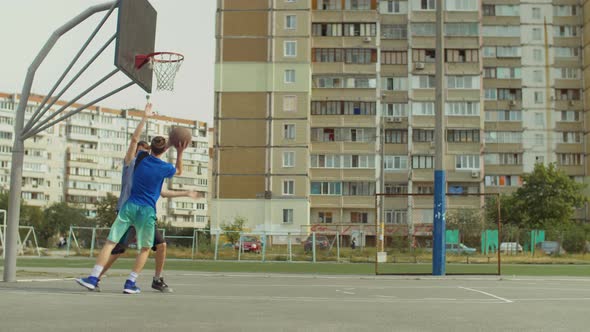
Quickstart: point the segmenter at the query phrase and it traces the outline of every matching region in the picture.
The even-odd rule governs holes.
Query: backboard
[[[154,52],[156,31],[157,13],[148,0],[119,0],[117,31],[117,37],[115,53],[115,66],[122,71],[148,93],[152,93],[152,85],[153,71],[149,66],[145,65],[138,69],[135,66],[135,56],[142,54],[149,54]]]

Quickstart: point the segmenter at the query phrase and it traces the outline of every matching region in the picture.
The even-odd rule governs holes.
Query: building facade
[[[84,209],[88,217],[94,217],[96,213],[96,203],[110,192],[118,197],[121,189],[121,177],[123,160],[130,138],[141,119],[143,111],[133,110],[117,110],[98,107],[92,107],[79,113],[25,141],[22,199],[29,205],[44,207],[56,202],[66,202]],[[141,139],[148,141],[153,137],[159,135],[166,136],[172,126],[188,127],[193,133],[192,145],[184,152],[184,174],[167,181],[165,185],[171,190],[189,190],[208,191],[209,138],[207,123],[156,115],[147,122]],[[167,199],[161,198],[157,204],[158,219],[179,227],[206,227],[208,220],[208,207],[206,198],[195,200],[185,198]],[[0,92],[0,190],[8,190],[10,185],[11,153],[13,143],[15,110],[18,105],[18,96]],[[31,95],[26,112],[26,121],[30,118],[44,96]],[[169,162],[175,162],[176,151],[170,148],[164,159]],[[67,103],[59,100],[48,114]],[[71,105],[72,110],[82,105]]]
[[[213,224],[228,223],[237,215],[247,218],[249,227],[265,231],[309,229],[319,225],[372,225],[378,217],[388,225],[432,224],[432,199],[409,199],[384,203],[383,215],[376,216],[374,193],[425,194],[433,193],[435,69],[435,0],[255,0],[251,1],[219,0],[217,18],[216,94],[211,213]],[[584,182],[589,169],[585,160],[587,142],[583,96],[589,96],[583,83],[589,72],[584,65],[588,37],[584,33],[585,22],[590,18],[590,4],[575,0],[445,0],[445,40],[446,98],[445,102],[447,193],[500,193],[513,191],[522,184],[521,175],[532,170],[536,163],[555,163],[577,181]],[[479,196],[449,197],[448,209],[481,207],[483,200]],[[367,227],[366,234],[374,234],[374,228]]]

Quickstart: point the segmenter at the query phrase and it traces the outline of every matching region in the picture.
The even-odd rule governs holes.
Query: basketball
[[[186,142],[190,143],[192,139],[192,135],[190,129],[183,127],[174,127],[170,130],[169,135],[169,145],[172,146],[176,147],[180,142]]]

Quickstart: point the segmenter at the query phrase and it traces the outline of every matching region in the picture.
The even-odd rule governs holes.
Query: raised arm
[[[136,155],[137,151],[137,146],[144,127],[147,120],[152,114],[152,103],[146,103],[145,110],[142,119],[136,128],[131,138],[127,152],[125,156],[124,161],[125,165],[129,165],[133,159]]]
[[[162,189],[161,194],[162,197],[167,198],[188,197],[195,199],[201,198],[205,197],[205,193],[201,191],[184,191],[170,190]]]
[[[189,142],[181,142],[176,146],[175,147],[177,151],[176,163],[175,167],[176,171],[175,175],[178,176],[182,175],[183,164],[182,159],[183,154],[184,150],[188,147]]]

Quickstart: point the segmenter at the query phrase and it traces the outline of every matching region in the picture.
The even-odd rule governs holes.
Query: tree
[[[471,246],[475,246],[479,245],[479,241],[480,235],[484,228],[484,220],[480,211],[475,209],[457,209],[449,212],[446,217],[447,229],[458,229],[461,238],[461,242]]]
[[[240,232],[244,230],[244,225],[247,220],[246,218],[239,216],[235,216],[233,223],[229,224],[222,224],[221,227],[227,240],[231,243],[234,244],[239,242]]]
[[[54,203],[43,211],[43,220],[38,224],[33,224],[41,244],[46,246],[54,244],[49,242],[53,237],[59,233],[66,233],[69,229],[70,225],[85,226],[90,226],[94,223],[85,216],[84,210],[78,208],[70,207],[67,203],[61,202],[63,203]]]
[[[111,227],[115,220],[117,216],[117,211],[118,197],[108,192],[106,197],[99,200],[97,204],[97,214],[95,219],[97,226],[102,227]]]
[[[532,173],[523,176],[523,186],[518,189],[512,196],[513,212],[520,211],[520,224],[529,228],[549,228],[558,227],[569,223],[574,213],[575,208],[582,207],[588,200],[583,191],[585,185],[577,183],[568,177],[563,171],[558,169],[553,163],[546,167],[542,164],[536,164]]]

